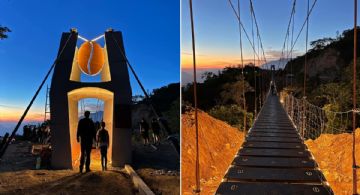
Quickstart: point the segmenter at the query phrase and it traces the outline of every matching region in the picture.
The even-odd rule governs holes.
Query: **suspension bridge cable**
[[[305,46],[305,51],[304,70],[304,74],[303,91],[303,116],[302,133],[302,134],[304,138],[305,127],[306,129],[305,119],[306,115],[305,114],[306,104],[305,106],[306,94],[306,89],[307,71],[307,61],[308,43],[308,34],[309,22],[309,18],[308,16],[306,19],[306,29]],[[307,0],[307,15],[309,16],[309,0]]]
[[[306,28],[305,45],[305,54],[304,58],[305,56],[304,65],[304,84],[303,95],[306,99],[306,87],[307,71],[307,60],[308,44],[308,37],[309,21],[309,17],[307,17],[306,24]],[[307,14],[309,14],[309,0],[307,0]]]
[[[196,194],[200,194],[200,177],[199,148],[198,129],[198,118],[197,99],[197,92],[196,88],[197,84],[196,77],[196,56],[195,39],[194,24],[193,13],[192,0],[189,0],[190,15],[191,25],[192,44],[193,66],[193,79],[194,93],[194,97],[195,117],[195,121],[196,141],[196,152],[195,173],[196,185],[194,191]]]
[[[12,132],[12,133],[8,139],[5,143],[1,151],[0,152],[0,159],[3,156],[8,146],[11,141],[15,136],[15,135],[18,130],[18,129],[25,118],[33,103],[37,97],[42,88],[55,66],[63,52],[69,41],[72,37],[74,33],[72,32],[66,41],[59,54],[54,61],[43,80],[35,93],[29,104],[25,110],[17,124]]]
[[[267,63],[267,61],[265,53],[263,46],[263,42],[262,41],[260,32],[258,23],[257,21],[255,12],[252,0],[250,0],[251,12],[252,16],[253,15],[255,23],[255,26],[257,30],[257,35],[260,42],[260,46],[262,51],[263,59],[264,57],[264,62]],[[258,53],[260,53],[259,51]]]
[[[294,42],[293,38],[294,32],[295,20],[296,4],[296,0],[294,0],[293,11],[294,9],[292,16],[293,20],[292,18],[292,25],[291,40],[291,45],[293,45],[293,40]],[[291,84],[290,84],[292,88],[293,84],[293,63],[290,64],[291,74],[291,81],[290,79]],[[292,50],[290,53],[290,60],[292,60],[293,54]]]
[[[239,16],[232,2],[230,1],[232,0],[228,0],[229,3],[237,19],[240,23],[240,25],[244,32],[248,41],[249,41],[250,45],[252,48],[252,49],[256,56],[258,56],[257,52],[256,51],[255,47],[252,43],[248,34],[242,22],[241,21]]]
[[[356,109],[357,105],[356,86],[356,76],[357,56],[357,0],[354,0],[354,39],[353,64],[353,109]],[[356,158],[355,154],[356,146],[356,114],[357,113],[353,112],[352,117],[352,125],[353,129],[352,136],[352,160],[353,186],[353,194],[356,195],[357,193],[357,168],[359,168],[356,163]]]
[[[266,65],[267,62],[265,52],[264,50],[262,41],[260,32],[258,23],[256,17],[255,11],[254,9],[253,2],[254,1],[250,0],[250,8],[251,14],[255,24],[257,34],[258,50],[258,54],[260,54],[260,49],[261,47],[263,58]],[[260,73],[259,78],[259,84],[260,88],[259,99],[259,104],[261,108],[262,102],[262,82],[262,76]],[[260,64],[260,59],[258,55],[258,64]],[[260,72],[260,69],[259,70]],[[255,78],[256,80],[256,77]]]
[[[253,60],[254,64],[253,68],[254,80],[254,119],[256,118],[257,114],[257,84],[256,79],[257,81],[256,74],[256,63],[255,52],[256,52],[254,49]],[[251,15],[251,26],[252,42],[255,47],[254,32],[254,23],[253,14],[252,14]],[[250,4],[250,12],[252,13],[252,10],[251,3]]]
[[[297,35],[297,36],[290,50],[290,52],[292,52],[300,36],[300,35],[302,32],[307,22],[307,21],[311,14],[317,2],[317,0],[314,0],[314,1],[309,12],[308,12],[304,22],[298,34]]]
[[[289,37],[290,28],[292,21],[291,23],[292,19],[290,19],[294,16],[295,10],[295,4],[296,0],[294,0],[292,7],[291,12],[289,19],[288,26],[287,24],[287,29],[285,35],[284,41],[282,49],[282,53],[280,59],[281,62],[282,57],[283,59],[285,55],[284,54],[285,49],[287,41],[288,41]]]
[[[244,116],[243,120],[244,132],[244,139],[246,138],[247,130],[246,131],[247,119],[247,111],[246,106],[245,89],[245,85],[244,68],[243,54],[242,39],[242,31],[241,24],[240,0],[237,1],[238,5],[237,7],[238,9],[238,14],[239,18],[238,22],[239,36],[240,40],[239,38],[240,53],[241,61],[242,72],[241,70],[242,78],[242,92],[243,104]]]

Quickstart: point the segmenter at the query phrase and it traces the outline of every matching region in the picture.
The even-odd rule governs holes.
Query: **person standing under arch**
[[[80,142],[81,146],[81,151],[80,164],[79,169],[81,174],[83,172],[84,160],[85,162],[86,168],[86,172],[90,172],[90,159],[93,140],[96,138],[96,132],[95,127],[93,121],[89,118],[90,114],[90,112],[89,111],[85,111],[84,116],[85,114],[85,118],[81,119],[78,124],[77,133],[77,142]]]
[[[107,170],[107,152],[109,145],[109,136],[108,132],[105,128],[105,122],[101,122],[101,129],[98,131],[97,136],[97,141],[99,148],[100,146],[101,157],[101,161],[102,169],[103,171]]]

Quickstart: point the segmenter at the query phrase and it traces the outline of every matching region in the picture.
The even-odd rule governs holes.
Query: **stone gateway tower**
[[[72,168],[78,159],[80,154],[80,145],[76,140],[76,132],[79,119],[78,102],[84,98],[94,98],[101,99],[104,103],[104,108],[103,121],[106,122],[106,128],[109,132],[110,140],[110,145],[108,151],[108,157],[112,166],[123,166],[131,162],[131,113],[132,93],[131,89],[122,36],[121,32],[117,31],[109,30],[102,36],[105,39],[103,48],[95,40],[89,41],[79,36],[76,30],[63,33],[60,43],[60,47],[58,53],[58,59],[55,66],[51,84],[50,95],[51,128],[52,158],[52,167],[58,169],[65,169]],[[85,74],[89,76],[97,75],[101,77],[101,82],[81,82],[81,74]],[[77,46],[78,41],[85,40],[79,49]]]

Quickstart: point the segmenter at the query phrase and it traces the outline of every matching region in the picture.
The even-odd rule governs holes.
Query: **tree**
[[[215,74],[212,72],[207,71],[202,74],[201,78],[205,80],[209,80],[213,78],[216,78],[216,74]]]
[[[318,50],[323,49],[328,45],[334,41],[334,39],[329,37],[324,37],[326,38],[323,38],[313,41],[310,42],[310,44],[313,49],[314,50]]]
[[[230,125],[239,129],[239,130],[244,129],[243,126],[243,120],[245,112],[244,111],[239,105],[231,104],[233,105],[217,105],[211,109],[209,110],[209,114],[213,117],[226,122]],[[252,119],[253,117],[252,113],[248,113],[246,114],[247,118],[247,128],[249,128],[252,123]]]
[[[12,31],[7,27],[4,27],[0,25],[0,39],[2,40],[8,38],[8,37],[7,33]]]
[[[250,91],[253,91],[253,88],[250,86],[248,82],[241,78],[243,77],[241,75],[237,77],[237,81],[230,83],[225,83],[223,86],[223,90],[220,95],[223,104],[227,104],[229,102],[235,103],[238,105],[242,105],[242,104],[244,100],[243,94]]]

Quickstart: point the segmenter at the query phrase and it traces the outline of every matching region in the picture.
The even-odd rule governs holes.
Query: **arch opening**
[[[77,168],[80,163],[80,143],[77,142],[76,137],[78,122],[82,117],[84,113],[83,112],[87,109],[91,112],[90,116],[93,120],[95,122],[101,119],[106,123],[106,129],[108,130],[110,143],[107,156],[108,158],[108,165],[111,165],[112,152],[113,130],[113,107],[114,97],[113,92],[109,91],[105,89],[94,87],[85,87],[77,89],[68,92],[69,120],[69,124],[71,151],[71,160],[73,168]],[[95,145],[91,153],[91,168],[101,169],[100,153],[98,149],[94,149]],[[80,104],[86,99],[88,103],[94,102],[100,105],[98,108],[89,108],[92,106],[88,106]]]

